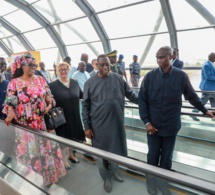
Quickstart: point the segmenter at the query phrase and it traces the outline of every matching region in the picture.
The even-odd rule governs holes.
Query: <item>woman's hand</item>
[[[45,109],[44,114],[47,114],[50,110],[52,107],[50,103]]]
[[[15,111],[10,111],[7,115],[7,117],[4,122],[5,122],[6,125],[9,126],[12,120],[15,119],[17,122],[17,118],[14,112]]]

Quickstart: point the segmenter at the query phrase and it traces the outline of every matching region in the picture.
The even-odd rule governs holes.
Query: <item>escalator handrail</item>
[[[155,175],[155,176],[163,178],[176,183],[208,193],[213,194],[215,194],[215,192],[214,183],[196,178],[178,173],[166,170],[153,166],[147,164],[142,162],[137,161],[105,151],[95,148],[64,138],[45,132],[36,130],[31,128],[27,128],[22,125],[16,124],[11,124],[14,128],[18,128],[48,139],[64,144],[68,146],[91,154],[117,163],[125,166],[134,170],[135,170]],[[0,123],[4,123],[3,120],[0,120]]]
[[[195,112],[191,113],[187,112],[181,112],[181,115],[195,116],[199,117],[212,118],[208,116],[208,115],[196,113]],[[125,105],[124,107],[126,108],[139,109],[139,107],[137,106],[129,105],[131,106]],[[210,108],[209,110],[211,110]]]

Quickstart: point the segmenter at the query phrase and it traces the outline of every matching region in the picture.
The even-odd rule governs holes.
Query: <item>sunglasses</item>
[[[30,63],[26,66],[29,66],[29,68],[35,68],[35,69],[39,66],[36,64]]]

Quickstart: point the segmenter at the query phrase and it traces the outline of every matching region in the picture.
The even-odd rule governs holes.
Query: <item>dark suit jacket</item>
[[[176,59],[173,64],[173,66],[179,69],[182,69],[184,64],[182,60],[181,62],[179,59]]]
[[[11,73],[7,72],[5,72],[4,75],[6,80],[10,81],[11,79]]]
[[[46,80],[47,84],[48,84],[47,80],[46,79],[43,75],[39,70],[35,70],[34,73],[36,75],[38,75],[42,77]]]

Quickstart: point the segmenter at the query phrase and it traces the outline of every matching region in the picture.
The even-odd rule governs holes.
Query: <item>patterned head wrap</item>
[[[11,70],[12,74],[14,74],[16,70],[21,68],[23,64],[24,65],[29,65],[27,64],[31,63],[35,64],[36,62],[36,61],[33,55],[29,53],[25,53],[25,54],[16,57],[14,62],[11,66]]]

